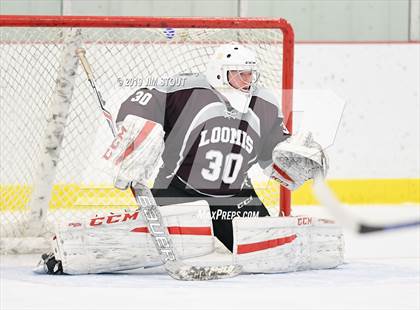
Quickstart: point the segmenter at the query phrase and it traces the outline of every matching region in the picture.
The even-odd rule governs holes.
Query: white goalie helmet
[[[209,84],[222,94],[229,102],[232,107],[239,112],[244,113],[248,111],[249,104],[256,87],[256,83],[259,76],[257,69],[257,61],[256,54],[252,51],[237,43],[231,43],[219,46],[209,60],[205,74]],[[236,85],[232,85],[232,74],[234,74],[236,81],[246,75],[246,81],[238,81],[247,87],[241,88]],[[230,78],[227,74],[231,72]]]

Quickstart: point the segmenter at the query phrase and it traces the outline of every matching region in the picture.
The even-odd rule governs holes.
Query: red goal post
[[[158,61],[163,61],[156,69],[158,74],[167,73],[171,70],[160,71],[162,66],[171,66],[175,69],[184,70],[182,66],[195,66],[195,70],[201,70],[206,58],[214,47],[224,41],[235,40],[245,44],[261,46],[262,61],[266,68],[262,73],[264,82],[279,92],[285,124],[291,133],[292,127],[292,109],[294,34],[291,25],[284,19],[250,18],[195,18],[149,17],[50,16],[34,16],[0,15],[2,77],[5,88],[1,104],[5,110],[0,111],[2,126],[9,131],[9,145],[4,146],[0,154],[3,168],[1,172],[0,189],[2,195],[0,211],[8,211],[13,200],[19,200],[19,206],[14,211],[27,208],[34,200],[44,198],[43,204],[51,205],[51,201],[64,192],[63,188],[56,185],[67,182],[66,189],[71,188],[75,182],[66,177],[77,169],[73,163],[59,168],[45,179],[51,179],[42,185],[37,199],[37,188],[31,184],[39,181],[41,173],[32,172],[30,177],[24,176],[31,169],[35,169],[37,159],[31,158],[25,165],[23,157],[31,155],[32,151],[28,149],[17,150],[15,156],[22,164],[11,169],[4,167],[13,161],[11,151],[17,149],[13,144],[26,143],[29,138],[41,145],[48,134],[43,128],[51,126],[48,120],[35,124],[40,118],[48,118],[57,96],[57,86],[52,86],[58,78],[65,47],[84,44],[97,49],[89,54],[96,58],[93,62],[99,80],[103,79],[102,85],[112,78],[106,74],[124,74],[124,67],[130,67],[129,58],[135,53],[144,58],[145,54],[141,54],[134,49],[142,43],[143,47],[157,43],[152,53],[171,51],[173,58],[161,53],[160,59],[142,60],[148,64],[147,70]],[[71,159],[79,156],[89,145],[88,140],[83,148],[83,142],[74,142],[74,136],[69,140],[66,135],[80,136],[79,130],[86,107],[71,107],[92,98],[86,80],[78,82],[77,77],[68,101],[70,106],[66,108],[65,124],[66,128],[62,144],[58,148]],[[33,125],[33,129],[28,129],[28,138],[24,142],[17,137],[10,136],[19,122],[18,117],[6,120],[6,116],[14,113],[27,117],[25,128]],[[280,211],[282,215],[290,215],[291,199],[289,190],[280,187]],[[80,29],[85,33],[75,35],[66,42],[62,29]],[[163,35],[163,29],[174,28],[178,36],[173,38]],[[109,55],[119,57],[121,52],[121,58],[117,61],[122,68],[115,68],[114,61],[105,57]],[[31,98],[31,107],[11,107],[11,105],[28,104],[27,98]],[[82,149],[76,154],[71,153],[76,146]],[[92,128],[89,133],[96,133],[98,128]],[[104,98],[107,102],[111,94],[105,94]],[[33,152],[35,157],[43,151],[41,146],[41,151]],[[89,121],[102,122],[99,117]],[[33,138],[35,130],[40,132],[38,136]],[[41,212],[44,207],[37,207],[36,212]],[[140,66],[137,64],[132,66],[131,70]],[[105,93],[110,86],[104,85]],[[276,76],[271,77],[271,71],[275,72]],[[75,128],[66,129],[69,124]],[[73,195],[66,192],[67,198]]]

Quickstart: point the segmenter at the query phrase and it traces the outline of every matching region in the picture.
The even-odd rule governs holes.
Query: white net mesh
[[[31,207],[31,194],[37,184],[36,173],[43,150],[47,120],[52,115],[51,102],[62,57],[64,28],[13,27],[2,27],[1,32],[0,55],[1,76],[0,135],[1,139],[0,154],[0,188],[1,234],[3,238],[24,236],[26,227],[22,222],[31,219],[26,216]],[[261,76],[258,83],[276,92],[280,105],[282,78],[282,32],[277,29],[187,29],[93,28],[82,28],[82,45],[96,77],[96,84],[106,102],[106,107],[115,117],[120,104],[140,86],[149,86],[161,78],[187,72],[203,72],[208,58],[220,44],[236,41],[257,52],[259,60]],[[71,104],[67,119],[59,158],[56,168],[51,197],[46,197],[45,202],[48,206],[48,222],[68,221],[87,212],[92,214],[135,205],[130,193],[112,189],[112,177],[101,158],[113,138],[98,106],[97,99],[80,66],[78,66]],[[278,186],[271,186],[263,192],[267,204],[278,206]]]

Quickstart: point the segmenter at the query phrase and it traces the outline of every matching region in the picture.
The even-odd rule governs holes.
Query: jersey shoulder
[[[257,88],[253,95],[256,99],[256,105],[257,107],[261,107],[269,113],[275,113],[273,114],[279,117],[282,117],[281,102],[280,97],[273,92],[272,90],[265,88]]]
[[[168,128],[174,126],[178,120],[186,124],[191,123],[194,118],[198,115],[201,115],[210,108],[217,105],[217,115],[225,115],[218,110],[225,110],[221,108],[221,100],[215,91],[210,85],[204,75],[200,74],[179,74],[172,77],[172,81],[174,81],[177,85],[158,86],[160,87],[155,89],[165,98],[165,117]]]

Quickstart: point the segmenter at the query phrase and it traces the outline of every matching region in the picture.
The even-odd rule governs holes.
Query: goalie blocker
[[[234,218],[233,223],[234,245],[233,262],[242,266],[245,273],[271,273],[313,269],[333,268],[343,263],[343,238],[341,228],[331,221],[311,217],[300,216],[294,217]],[[145,224],[136,210],[126,213],[97,216],[86,221],[71,223],[57,229],[55,238],[52,243],[53,252],[44,255],[34,272],[40,273],[61,274],[81,274],[114,272],[161,265],[162,263]],[[215,249],[209,208],[206,201],[195,201],[197,202],[160,207],[165,223],[172,238],[178,255],[183,258],[199,257],[212,253]],[[231,263],[232,257],[226,254],[226,260]],[[205,260],[212,260],[209,255]]]

